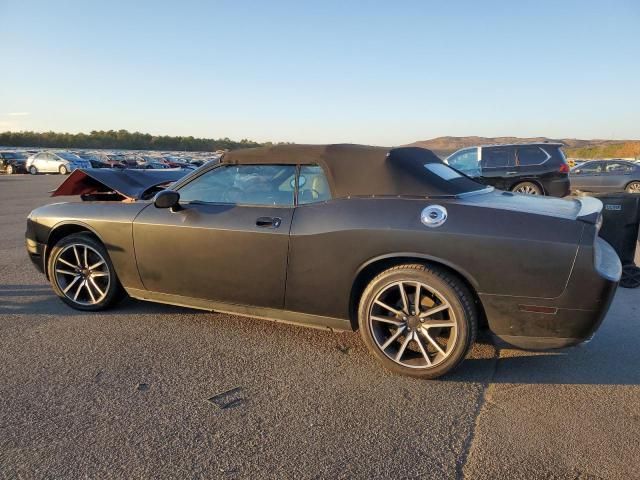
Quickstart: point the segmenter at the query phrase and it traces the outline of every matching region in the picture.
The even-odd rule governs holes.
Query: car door
[[[594,161],[590,162],[587,162],[572,170],[570,176],[571,188],[575,190],[592,191],[600,191],[601,178],[603,166],[603,162],[599,161]]]
[[[45,152],[41,153],[39,153],[36,157],[36,159],[35,164],[38,171],[41,172],[47,173],[50,171],[49,160],[50,154]]]
[[[284,302],[289,236],[294,206],[295,165],[220,165],[201,174],[178,189],[181,197],[179,210],[156,208],[152,203],[134,220],[133,231],[138,269],[145,288],[151,291],[228,303],[276,308],[282,308]]]
[[[627,162],[609,161],[604,163],[603,173],[600,178],[600,187],[602,192],[620,192],[624,191],[627,184],[631,179],[631,175],[633,170],[633,166]]]
[[[483,147],[481,150],[481,158],[480,163],[483,182],[494,186],[500,189],[508,189],[510,184],[514,178],[518,176],[518,170],[515,165],[515,148],[511,147]]]

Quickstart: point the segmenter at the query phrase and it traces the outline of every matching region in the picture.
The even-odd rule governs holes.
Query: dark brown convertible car
[[[87,201],[46,205],[28,215],[26,247],[35,265],[47,275],[57,295],[70,306],[83,310],[100,310],[111,306],[125,294],[139,299],[335,329],[358,329],[371,352],[387,367],[403,374],[432,378],[448,372],[463,360],[475,339],[478,326],[486,323],[493,333],[513,345],[525,348],[558,348],[589,340],[606,314],[621,274],[620,261],[611,247],[598,236],[602,203],[589,197],[573,200],[534,197],[496,190],[480,184],[442,163],[431,151],[414,147],[386,148],[351,145],[306,146],[288,145],[229,152],[219,164],[207,165],[177,180],[160,172],[75,171],[58,190],[57,194],[79,194]],[[162,183],[176,181],[163,191]]]

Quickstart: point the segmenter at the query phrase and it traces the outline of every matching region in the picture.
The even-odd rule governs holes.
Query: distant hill
[[[458,137],[446,136],[427,140],[417,141],[409,145],[428,148],[441,157],[445,157],[459,149],[472,146],[494,144],[503,144],[541,142],[561,143],[565,145],[564,150],[567,157],[578,158],[640,157],[640,141],[636,140],[630,141],[595,139],[591,140],[571,139],[557,139],[545,137],[530,137],[526,138],[516,137],[480,137],[476,136]]]

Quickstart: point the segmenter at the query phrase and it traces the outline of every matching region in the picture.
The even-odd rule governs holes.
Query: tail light
[[[561,163],[558,171],[561,173],[567,173],[567,175],[570,171],[570,168],[568,164],[566,163]]]

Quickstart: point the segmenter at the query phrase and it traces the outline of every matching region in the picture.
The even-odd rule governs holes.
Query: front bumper
[[[566,289],[559,297],[550,299],[479,294],[492,331],[499,338],[516,347],[535,350],[559,348],[575,345],[591,339],[605,318],[615,294],[621,275],[621,265],[618,256],[610,245],[598,237],[591,247],[581,246],[570,278]]]
[[[25,242],[27,251],[30,259],[34,265],[40,273],[45,273],[46,249],[46,245],[38,242],[27,237]]]

